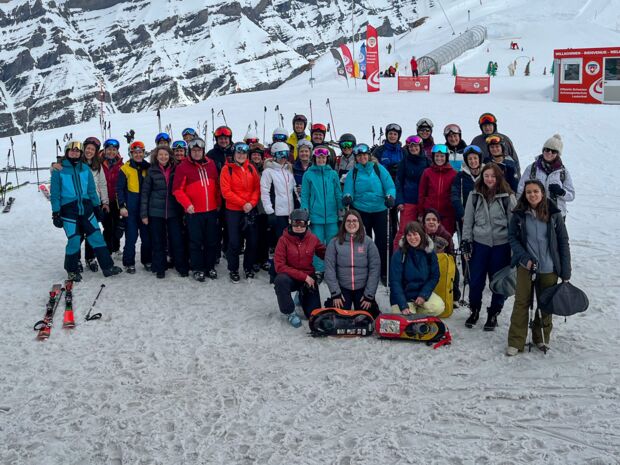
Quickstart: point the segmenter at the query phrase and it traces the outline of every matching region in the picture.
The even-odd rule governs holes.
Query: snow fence
[[[427,74],[436,74],[440,72],[441,66],[447,64],[469,50],[481,45],[487,37],[487,29],[483,26],[475,26],[456,38],[425,55],[418,60],[418,69],[420,75]]]

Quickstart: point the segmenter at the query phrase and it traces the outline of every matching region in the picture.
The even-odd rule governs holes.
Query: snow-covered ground
[[[107,279],[87,271],[73,294],[79,327],[68,333],[57,325],[46,343],[35,342],[32,324],[42,317],[48,288],[63,279],[64,234],[52,226],[49,204],[33,184],[10,194],[17,198],[10,214],[0,214],[0,305],[3,310],[0,365],[0,463],[13,465],[154,464],[495,464],[620,464],[620,363],[617,356],[620,319],[617,309],[620,211],[616,133],[620,114],[618,107],[551,103],[551,76],[495,77],[490,95],[453,95],[450,75],[433,76],[430,94],[396,93],[394,80],[383,80],[381,93],[366,94],[364,87],[324,78],[311,90],[307,74],[278,90],[221,97],[190,107],[162,112],[162,123],[172,123],[174,132],[210,119],[211,109],[223,109],[237,140],[256,119],[262,137],[263,106],[267,105],[267,133],[276,126],[275,105],[279,105],[288,126],[294,113],[309,113],[308,104],[312,98],[315,121],[329,121],[326,99],[330,98],[337,132],[354,132],[360,141],[372,142],[371,128],[397,121],[409,135],[422,115],[433,119],[439,140],[443,126],[457,121],[467,142],[478,133],[477,116],[487,110],[497,115],[500,131],[511,135],[524,167],[539,153],[545,140],[557,131],[564,139],[564,160],[577,187],[577,199],[569,206],[568,223],[573,261],[573,283],[588,292],[591,308],[584,314],[556,322],[548,355],[535,350],[510,359],[504,355],[512,298],[507,302],[495,333],[463,327],[468,311],[459,308],[447,322],[454,338],[451,346],[433,350],[426,346],[373,339],[313,339],[306,335],[307,325],[295,331],[279,315],[273,290],[262,271],[254,282],[234,285],[226,279],[225,261],[219,266],[220,280],[201,284],[170,273],[162,282],[140,268],[136,274]],[[507,29],[517,28],[520,44],[531,38],[537,61],[550,65],[552,48],[578,45],[565,24],[595,17],[593,10],[580,11],[576,1],[555,2],[578,17],[553,19],[553,7],[540,7],[534,26],[526,28],[527,13],[504,15]],[[149,146],[158,129],[154,113],[112,116],[113,135],[119,138],[131,127]],[[100,131],[96,123],[36,134],[41,166],[53,160],[55,140],[68,132],[80,139]],[[618,33],[608,29],[606,34],[577,31],[585,45],[612,46],[620,42]],[[29,136],[14,137],[18,165],[30,165]],[[486,45],[464,56],[472,70],[487,67]],[[83,318],[103,282],[106,286],[96,307],[104,319],[87,323]],[[563,36],[543,35],[544,15]],[[383,308],[388,304],[387,291],[380,287],[378,299]],[[604,2],[589,1],[585,7],[598,8],[600,21]],[[20,178],[35,181],[34,174],[19,172]],[[0,153],[5,154],[9,143],[0,139]],[[509,2],[489,2],[489,9]]]

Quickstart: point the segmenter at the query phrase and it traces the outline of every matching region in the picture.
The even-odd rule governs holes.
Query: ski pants
[[[131,211],[128,217],[124,218],[126,223],[125,238],[125,243],[123,251],[123,266],[135,266],[135,261],[136,243],[139,237],[141,242],[140,247],[140,260],[142,264],[150,264],[152,261],[152,255],[151,240],[148,226],[143,223],[139,214],[135,214]]]
[[[338,230],[338,223],[318,224],[310,222],[310,226],[311,232],[316,235],[319,240],[324,244],[327,245],[333,237],[337,234]],[[313,259],[313,266],[317,272],[324,272],[324,261],[315,255]]]
[[[257,251],[255,259],[255,264],[261,265],[269,260],[269,245],[270,231],[268,223],[268,219],[266,214],[258,214],[256,222],[257,244]]]
[[[303,309],[304,313],[308,318],[313,310],[321,307],[321,301],[318,286],[308,287],[305,282],[296,280],[285,273],[278,273],[274,281],[274,286],[280,311],[286,315],[292,314],[295,308],[295,304],[291,294],[294,292],[299,291],[300,302]]]
[[[187,273],[189,269],[188,261],[185,252],[185,246],[183,242],[183,237],[181,219],[177,217],[165,218],[151,216],[149,219],[150,236],[152,241],[152,271],[156,273],[159,272],[165,272],[167,268],[167,247],[174,258],[175,269],[180,273]]]
[[[81,246],[82,235],[86,236],[86,240],[91,246],[102,270],[107,270],[113,267],[113,262],[102,235],[97,221],[93,212],[91,212],[88,218],[84,215],[74,216],[70,215],[62,216],[63,222],[63,228],[68,240],[66,247],[64,267],[67,272],[77,272]]]
[[[508,243],[495,246],[487,246],[474,241],[472,253],[469,263],[470,281],[469,299],[470,307],[480,309],[482,302],[482,296],[487,277],[490,281],[495,273],[506,266],[510,265],[511,253],[510,245]],[[498,314],[501,312],[506,298],[500,294],[493,293],[491,301],[491,312]]]
[[[518,266],[517,271],[517,281],[515,298],[508,336],[508,346],[523,350],[525,346],[528,332],[528,322],[530,302],[532,297],[533,288],[535,288],[537,298],[543,290],[556,284],[558,277],[556,273],[539,273],[534,284],[532,283],[530,272],[522,266]],[[548,344],[552,328],[552,315],[541,312],[542,316],[542,329],[538,311],[532,310],[535,313],[533,322],[532,333],[532,340],[534,344],[543,342],[541,329],[544,331],[544,342]]]
[[[245,247],[243,261],[243,270],[251,270],[255,262],[255,258],[257,250],[257,243],[258,239],[256,231],[258,224],[246,225],[245,229],[242,229],[244,223],[245,213],[241,211],[226,210],[225,215],[227,224],[228,238],[227,260],[228,266],[228,270],[232,272],[239,272],[239,255],[244,237],[246,242]]]
[[[409,310],[413,313],[435,316],[439,316],[444,312],[445,308],[445,304],[441,297],[433,292],[430,297],[423,305],[419,306],[412,302],[407,302]],[[391,313],[401,314],[401,311],[397,304],[391,306]]]
[[[186,216],[189,231],[190,243],[190,266],[193,271],[198,271],[207,272],[215,267],[216,255],[218,250],[219,230],[219,212],[215,210],[212,211],[190,214]]]
[[[400,213],[400,220],[398,230],[394,238],[393,245],[393,253],[398,249],[400,239],[403,237],[407,224],[413,221],[417,221],[418,211],[418,204],[404,204],[404,209]]]
[[[343,304],[342,309],[349,310],[363,310],[361,306],[361,301],[364,296],[364,289],[348,290],[350,289],[340,288]],[[364,310],[371,314],[373,318],[377,318],[381,312],[380,311],[377,303],[373,299],[370,309]],[[333,301],[331,297],[326,300],[325,305],[327,307],[333,307]]]
[[[117,237],[117,229],[120,222],[120,212],[116,201],[112,201],[109,205],[110,211],[104,214],[102,223],[103,227],[103,236],[109,251],[111,253],[117,252],[120,248],[120,238]]]
[[[388,232],[387,227],[387,219],[388,211],[387,209],[380,212],[368,213],[370,212],[359,211],[361,217],[364,225],[366,233],[369,237],[373,237],[381,258],[381,274],[382,278],[387,276],[387,267],[388,241],[387,236]]]
[[[271,231],[271,240],[270,247],[275,247],[278,241],[282,235],[284,231],[288,226],[288,216],[279,216],[272,214],[268,216],[268,224]]]

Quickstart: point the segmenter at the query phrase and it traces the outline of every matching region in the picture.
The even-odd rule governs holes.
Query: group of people
[[[280,127],[273,131],[271,145],[266,147],[249,131],[241,142],[233,142],[231,129],[223,125],[214,131],[215,146],[207,152],[205,143],[191,127],[182,131],[183,140],[173,141],[167,133],[158,134],[148,162],[144,142],[134,141],[129,145],[129,160],[122,162],[117,139],[107,139],[102,145],[95,137],[67,143],[63,159],[53,166],[51,188],[54,226],[63,227],[68,238],[65,265],[70,280],[81,279],[80,242],[86,238],[86,266],[96,272],[97,262],[106,276],[120,273],[110,255],[120,250],[120,237],[125,236],[122,258],[126,273],[135,273],[136,243],[140,237],[140,259],[145,268],[161,279],[172,266],[182,276],[192,276],[195,280],[217,279],[216,266],[224,251],[231,282],[240,283],[240,264],[247,280],[262,270],[269,271],[280,310],[294,327],[302,326],[292,294],[296,292],[305,315],[324,305],[380,313],[375,296],[380,281],[390,289],[390,312],[441,315],[447,302],[434,292],[441,275],[437,253],[463,257],[454,285],[454,299],[460,297],[460,274],[469,285],[470,314],[465,326],[474,327],[480,316],[485,283],[506,266],[517,266],[517,290],[507,352],[511,356],[523,350],[527,328],[527,310],[532,290],[532,273],[537,273],[537,291],[570,277],[570,254],[565,226],[566,204],[575,198],[571,176],[562,161],[563,142],[558,134],[546,141],[541,154],[522,171],[511,138],[499,132],[494,114],[484,113],[478,121],[481,132],[467,145],[457,124],[448,124],[443,131],[444,141],[437,143],[433,135],[434,123],[426,117],[417,121],[415,133],[403,139],[403,129],[395,122],[386,126],[383,144],[371,147],[347,132],[336,142],[326,142],[326,125],[308,122],[304,115],[294,115],[292,134]],[[484,330],[494,330],[506,296],[493,292]],[[324,280],[331,294],[323,305],[318,285]],[[544,329],[547,342],[551,325],[550,318],[535,323]]]

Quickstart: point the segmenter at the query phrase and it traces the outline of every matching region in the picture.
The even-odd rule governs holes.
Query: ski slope
[[[359,141],[372,142],[371,127],[399,121],[407,135],[414,132],[416,120],[424,116],[433,119],[437,139],[446,123],[460,123],[466,142],[478,134],[477,117],[487,110],[497,115],[499,130],[511,136],[523,166],[531,162],[551,135],[560,132],[564,141],[563,159],[576,185],[576,200],[568,205],[568,223],[573,265],[573,283],[588,292],[590,310],[567,320],[556,319],[548,355],[535,349],[509,359],[504,354],[513,299],[507,301],[495,332],[464,328],[467,310],[458,308],[448,322],[453,338],[452,346],[433,350],[427,346],[374,339],[314,339],[307,336],[307,324],[294,330],[279,314],[274,293],[263,271],[253,282],[234,285],[227,278],[225,259],[218,267],[220,279],[202,284],[170,273],[161,281],[139,267],[137,274],[105,279],[86,270],[73,295],[78,327],[68,333],[56,325],[47,343],[36,342],[32,324],[42,317],[48,288],[63,279],[64,233],[52,227],[50,205],[32,184],[10,194],[17,198],[10,214],[0,214],[0,307],[4,310],[0,357],[0,461],[1,465],[166,464],[573,464],[608,465],[620,463],[620,363],[617,357],[620,316],[617,308],[620,250],[617,241],[620,218],[616,132],[620,113],[618,107],[551,103],[552,79],[539,69],[530,76],[508,77],[506,70],[493,80],[489,95],[454,95],[449,73],[433,77],[429,94],[397,93],[395,80],[382,80],[382,92],[368,95],[362,85],[336,81],[332,70],[321,72],[322,60],[315,66],[316,87],[310,88],[306,74],[277,90],[225,96],[189,107],[162,111],[162,124],[171,124],[176,137],[184,127],[211,120],[211,111],[223,109],[237,141],[256,120],[260,138],[265,115],[268,135],[278,124],[274,106],[279,105],[288,127],[294,112],[308,114],[311,99],[315,121],[329,122],[326,100],[330,99],[337,133],[354,132]],[[480,16],[505,21],[501,37],[489,38],[489,47],[509,56],[508,43],[514,38],[534,55],[536,66],[550,65],[552,48],[619,44],[612,17],[620,2],[545,2],[533,11],[532,2],[484,1]],[[112,134],[123,142],[122,134],[131,127],[150,147],[158,128],[154,113],[112,115]],[[50,163],[55,155],[55,140],[70,132],[79,139],[99,134],[97,121],[89,124],[36,134],[40,166]],[[484,46],[459,58],[458,69],[483,72],[489,59]],[[14,137],[17,165],[30,165],[29,135]],[[103,282],[106,286],[96,306],[104,318],[90,323],[82,320]],[[421,44],[450,38],[430,29],[411,40]],[[480,4],[477,0],[446,10],[459,13]],[[377,297],[382,308],[388,304],[387,290],[380,286]],[[36,181],[35,174],[19,172],[20,180]],[[9,140],[0,140],[0,154],[6,154]]]

